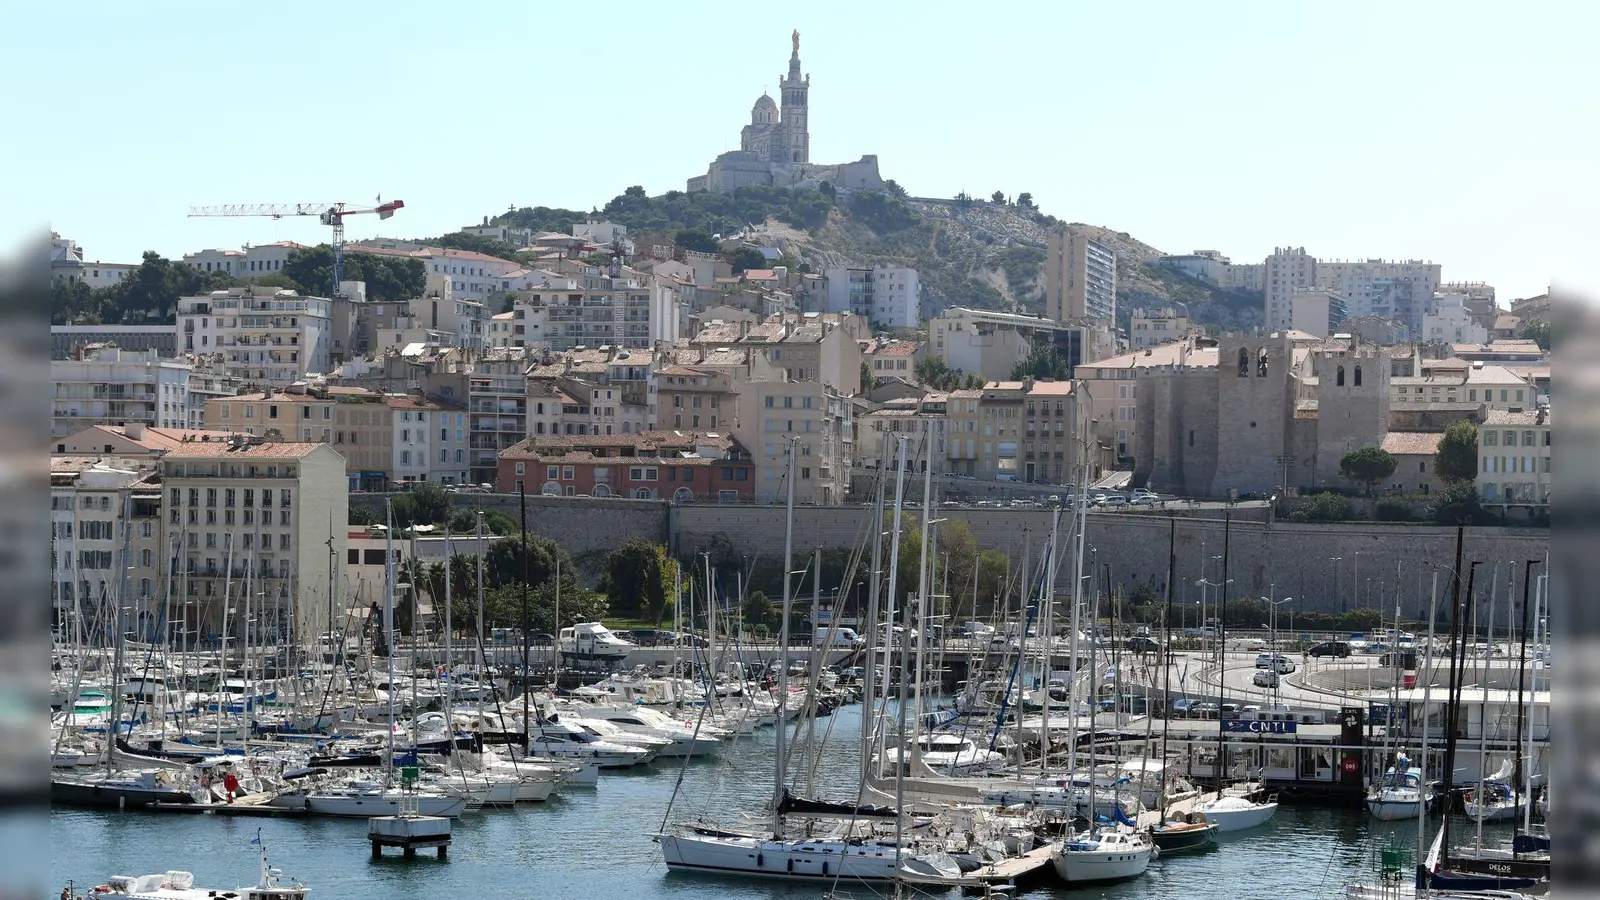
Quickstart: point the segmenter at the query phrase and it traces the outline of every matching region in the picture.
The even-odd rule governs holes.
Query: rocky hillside
[[[541,207],[516,210],[497,217],[496,222],[564,231],[574,222],[600,215],[638,232],[678,233],[680,246],[717,235],[745,234],[751,244],[778,247],[790,260],[812,272],[836,266],[902,265],[917,269],[923,286],[925,315],[951,305],[1039,313],[1043,310],[1045,245],[1048,234],[1061,228],[1080,229],[1115,248],[1119,262],[1119,307],[1123,321],[1134,306],[1185,303],[1198,321],[1229,328],[1247,327],[1259,321],[1260,296],[1222,291],[1152,263],[1164,252],[1124,233],[1098,226],[1063,222],[1038,210],[1024,194],[1020,203],[962,197],[946,199],[904,197],[898,192],[837,192],[825,184],[819,189],[743,188],[731,194],[669,192],[659,197],[647,197],[641,188],[630,188],[600,209],[587,213]]]

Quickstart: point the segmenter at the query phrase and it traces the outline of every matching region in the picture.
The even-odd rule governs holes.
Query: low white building
[[[154,351],[133,351],[112,347],[81,348],[73,359],[51,360],[52,396],[51,437],[61,437],[95,425],[141,424],[161,428],[191,428],[190,380],[192,367],[187,361],[161,357]]]
[[[1422,340],[1429,342],[1458,343],[1488,343],[1489,331],[1477,321],[1468,305],[1469,295],[1462,291],[1445,290],[1435,294],[1432,303],[1423,317]]]
[[[1141,307],[1134,310],[1131,316],[1129,328],[1129,350],[1137,351],[1178,340],[1186,334],[1192,325],[1186,309],[1182,307],[1146,308]]]
[[[836,267],[826,271],[825,312],[848,312],[863,316],[875,327],[883,329],[900,328],[917,328],[920,322],[920,282],[915,268],[879,266],[871,268]]]
[[[941,358],[949,369],[978,375],[987,381],[1009,378],[1016,364],[1025,360],[1031,352],[1034,341],[1040,332],[1053,332],[1061,327],[1055,321],[1038,317],[951,306],[930,321],[930,356]]]

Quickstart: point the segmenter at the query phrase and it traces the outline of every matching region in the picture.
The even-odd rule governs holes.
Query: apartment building
[[[654,429],[727,430],[737,421],[738,397],[728,374],[677,365],[668,365],[655,371],[657,413],[653,425]]]
[[[557,350],[606,345],[619,347],[648,348],[659,342],[671,343],[678,339],[683,305],[671,281],[628,268],[613,266],[606,274],[544,281],[519,292],[520,298],[513,309],[512,347],[520,337],[526,346]],[[518,319],[524,331],[517,334]],[[521,317],[514,316],[519,308],[524,312]]]
[[[226,373],[239,380],[284,385],[300,380],[310,373],[327,373],[330,368],[332,302],[324,298],[299,295],[291,290],[246,286],[178,300],[177,329],[179,348],[184,354],[220,352]]]
[[[688,431],[650,431],[625,435],[599,435],[532,438],[502,452],[497,482],[500,492],[515,492],[520,481],[526,491],[559,496],[621,497],[633,499],[667,499],[676,503],[705,502],[735,503],[751,501],[755,495],[754,465],[743,445],[725,432]]]
[[[855,466],[863,469],[894,468],[898,438],[904,434],[912,440],[908,448],[907,472],[921,472],[932,466],[935,475],[945,474],[948,457],[948,422],[946,411],[948,394],[940,392],[931,392],[920,396],[888,401],[877,408],[856,414],[857,439],[853,446]]]
[[[526,373],[529,367],[525,349],[488,350],[476,361],[473,372],[468,376],[469,466],[470,482],[476,484],[493,483],[496,477],[499,452],[528,437],[528,380]]]
[[[493,295],[501,292],[499,279],[502,275],[523,268],[520,262],[470,251],[420,245],[410,242],[380,238],[354,242],[347,246],[347,252],[415,259],[423,264],[431,292],[441,292],[447,287],[449,298],[486,307]]]
[[[68,324],[51,326],[51,360],[75,359],[77,349],[91,345],[113,344],[126,351],[154,350],[162,357],[176,357],[176,345],[174,331],[171,325]]]
[[[1098,240],[1082,230],[1070,228],[1053,233],[1047,238],[1045,267],[1046,281],[1046,316],[1057,322],[1088,319],[1111,320],[1116,318],[1117,263],[1115,251],[1109,244]]]
[[[266,244],[247,246],[241,250],[208,249],[182,255],[181,262],[201,271],[219,272],[243,279],[281,271],[291,253],[307,247],[290,240]]]
[[[1265,260],[1263,273],[1264,317],[1266,329],[1270,332],[1282,331],[1293,328],[1293,309],[1292,300],[1295,290],[1317,287],[1317,260],[1306,252],[1304,248],[1279,247]]]
[[[1442,290],[1434,295],[1432,302],[1422,317],[1421,339],[1428,342],[1449,343],[1486,343],[1489,339],[1489,330],[1482,325],[1469,307],[1470,295],[1464,291]]]
[[[1319,338],[1326,338],[1338,332],[1348,315],[1348,307],[1344,296],[1334,291],[1316,288],[1297,288],[1290,294],[1291,330],[1303,332]]]
[[[899,378],[911,381],[917,381],[916,364],[927,355],[927,342],[918,341],[873,338],[856,342],[861,350],[863,362],[867,365],[873,379]]]
[[[193,367],[187,361],[160,357],[155,350],[133,351],[111,346],[80,347],[71,359],[51,361],[52,399],[51,437],[62,437],[90,426],[137,424],[162,428],[185,428],[190,426],[190,377]]]
[[[334,447],[349,470],[346,490],[383,491],[394,478],[395,432],[386,396],[363,388],[297,385],[283,391],[261,392],[216,399],[208,403],[206,417],[222,429],[274,441],[326,444]]]
[[[1187,334],[1192,324],[1186,308],[1180,306],[1160,308],[1137,308],[1131,314],[1128,334],[1130,350],[1137,351],[1175,341]]]
[[[690,340],[691,346],[713,352],[728,348],[745,349],[757,354],[774,370],[790,381],[820,381],[841,395],[852,396],[861,393],[860,366],[862,359],[860,347],[844,328],[828,320],[805,318],[798,322],[782,320],[752,324],[745,322],[707,325]]]
[[[114,633],[114,614],[119,607],[125,610],[124,627],[142,634],[155,626],[153,599],[161,595],[160,584],[165,567],[158,533],[161,502],[160,484],[152,479],[156,467],[154,461],[110,459],[93,456],[60,456],[51,458],[51,602],[53,631],[62,639],[103,642]]]
[[[86,456],[124,461],[154,460],[187,441],[227,440],[230,433],[223,430],[163,429],[136,424],[129,424],[124,426],[92,426],[67,436],[53,439],[51,443],[53,456]]]
[[[1040,381],[1031,379],[1025,382],[1024,396],[1025,412],[1021,460],[1018,473],[1019,480],[1030,483],[1066,484],[1078,481],[1082,436],[1079,432],[1076,402],[1072,381]]]
[[[948,393],[945,404],[946,412],[946,434],[947,438],[946,471],[977,477],[979,454],[982,447],[980,405],[983,391],[979,389],[958,389]]]
[[[527,373],[530,389],[539,384],[548,384],[587,408],[588,420],[583,430],[568,429],[568,433],[587,434],[628,434],[647,430],[656,413],[656,388],[653,352],[646,350],[630,350],[612,346],[604,346],[594,349],[576,349],[557,354],[546,353]],[[576,409],[563,401],[563,426],[583,424]]]
[[[831,505],[843,502],[848,490],[855,434],[853,401],[821,381],[749,380],[738,385],[740,416],[732,431],[741,445],[747,448],[757,467],[755,494],[757,500],[781,502],[787,493],[785,479],[789,477],[788,441],[796,441],[793,477],[797,502]]]
[[[1441,265],[1418,260],[1398,261],[1368,259],[1359,261],[1315,260],[1314,282],[1316,287],[1336,291],[1348,300],[1352,314],[1398,318],[1416,333],[1422,331],[1424,315],[1440,287]]]
[[[224,603],[236,603],[226,633],[239,636],[244,630],[241,598],[247,598],[257,635],[266,640],[287,641],[291,622],[302,636],[328,631],[329,590],[336,561],[344,559],[347,539],[348,495],[345,460],[328,443],[260,442],[240,437],[226,442],[189,442],[160,459],[161,486],[165,501],[160,546],[176,547],[178,592],[167,618],[189,622],[202,639],[223,634]],[[334,585],[336,601],[342,589]]]
[[[1549,406],[1490,410],[1479,428],[1479,470],[1476,480],[1477,493],[1484,504],[1523,505],[1548,508],[1550,497],[1552,446],[1552,426]]]

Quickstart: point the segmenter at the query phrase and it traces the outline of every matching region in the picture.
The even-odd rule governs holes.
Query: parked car
[[[1219,710],[1218,704],[1211,702],[1198,702],[1193,704],[1188,708],[1187,713],[1190,718],[1216,718],[1218,714]]]
[[[977,621],[970,621],[963,623],[960,627],[959,632],[962,636],[972,638],[991,636],[995,633],[995,629],[991,626]]]
[[[1262,653],[1257,656],[1255,668],[1260,669],[1267,669],[1278,674],[1287,674],[1295,671],[1295,664],[1283,654]]]
[[[1330,656],[1337,658],[1347,658],[1352,655],[1349,644],[1339,641],[1327,641],[1314,645],[1306,651],[1309,656],[1315,658]]]
[[[1136,636],[1128,639],[1126,647],[1130,652],[1143,653],[1158,653],[1160,650],[1160,644],[1155,640],[1147,636]]]
[[[1189,710],[1197,701],[1190,698],[1181,698],[1173,701],[1170,705],[1171,712],[1175,714],[1186,714]]]
[[[1126,496],[1119,494],[1104,495],[1095,505],[1102,507],[1120,507],[1129,505],[1129,501]]]
[[[1255,672],[1252,681],[1256,687],[1272,688],[1278,687],[1280,678],[1279,674],[1269,669],[1262,669]]]

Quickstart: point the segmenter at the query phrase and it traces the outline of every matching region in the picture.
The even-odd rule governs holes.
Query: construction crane
[[[333,258],[332,295],[337,294],[342,277],[343,253],[345,240],[344,218],[351,215],[376,214],[382,219],[388,219],[405,206],[404,201],[398,200],[383,202],[379,196],[376,207],[353,209],[343,202],[328,203],[272,204],[237,204],[191,207],[188,216],[193,217],[270,217],[276,219],[299,216],[317,216],[322,224],[333,227],[331,244]]]

